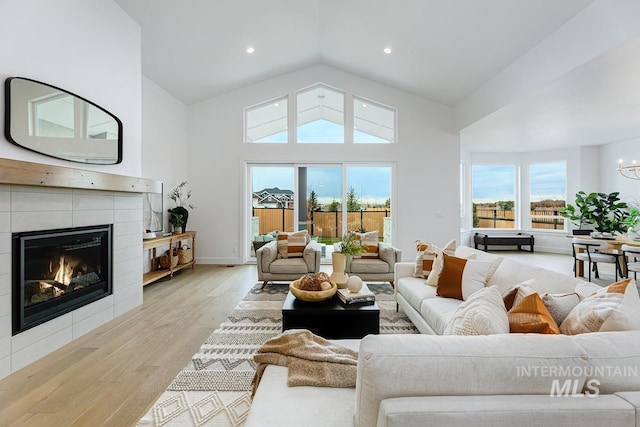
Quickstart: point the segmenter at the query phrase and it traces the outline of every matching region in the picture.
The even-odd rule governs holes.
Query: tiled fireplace
[[[13,233],[12,238],[12,298],[13,336],[108,296],[112,294],[112,225],[106,225]]]
[[[137,306],[142,304],[142,226],[143,206],[142,193],[0,184],[0,379],[18,370]],[[51,263],[51,269],[82,270],[86,276],[82,279],[76,277],[74,281],[48,276],[46,272],[37,273],[39,278],[30,277],[30,293],[36,289],[44,294],[35,297],[35,301],[49,299],[55,294],[62,295],[63,290],[79,288],[83,280],[104,288],[100,298],[95,298],[92,290],[86,305],[82,305],[51,319],[37,320],[36,324],[13,335],[13,319],[16,314],[12,298],[13,274],[12,239],[17,232],[30,237],[34,231],[70,229],[83,230],[90,226],[108,227],[110,236],[105,237],[111,244],[111,268],[110,283],[102,283],[104,260],[84,261],[85,265],[68,266],[69,261],[77,265],[82,245],[89,247],[94,243],[91,236],[81,244],[71,239],[62,244],[68,249],[62,261],[58,255]],[[85,255],[97,253],[95,248],[85,250]],[[35,264],[47,264],[44,269],[49,270],[49,262],[40,260]],[[62,284],[49,290],[43,289],[57,282]]]

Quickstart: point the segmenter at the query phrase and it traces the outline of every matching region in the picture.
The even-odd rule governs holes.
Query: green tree
[[[388,198],[385,202],[384,207],[390,209],[390,198]]]
[[[347,211],[351,212],[360,210],[361,206],[358,200],[353,187],[350,187],[348,191],[347,198]]]
[[[340,203],[334,199],[329,205],[328,207],[328,211],[335,212],[339,211],[340,209]]]
[[[312,212],[319,210],[319,205],[317,195],[314,190],[312,190],[309,195],[307,202],[307,210],[309,213]]]

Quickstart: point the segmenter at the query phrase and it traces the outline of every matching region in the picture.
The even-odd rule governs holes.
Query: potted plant
[[[628,212],[628,216],[624,220],[624,222],[627,227],[627,233],[628,237],[632,238],[636,238],[640,237],[638,233],[638,226],[640,223],[640,210],[636,207],[631,207]]]
[[[337,284],[339,288],[346,288],[348,277],[345,273],[347,258],[365,252],[365,248],[357,237],[356,233],[352,231],[345,234],[340,242],[339,242],[334,246],[336,250],[332,254],[332,265],[333,271],[331,275],[331,280]]]
[[[619,192],[605,193],[598,193],[594,192],[587,194],[583,191],[579,191],[576,195],[575,206],[571,205],[559,209],[560,215],[573,221],[579,225],[579,230],[582,230],[582,226],[588,224],[592,224],[597,232],[611,234],[620,233],[624,233],[628,227],[624,221],[628,215],[626,202],[621,202],[619,197]],[[576,233],[574,229],[574,234],[589,234],[587,233]]]
[[[185,222],[182,214],[174,211],[175,209],[176,208],[172,209],[168,210],[169,214],[169,221],[173,228],[173,232],[176,233],[182,233]]]
[[[195,206],[189,202],[191,195],[191,190],[187,189],[188,181],[183,181],[170,192],[169,197],[177,206],[167,211],[172,215],[182,215],[182,227],[185,231],[189,214],[187,207],[191,209],[195,209]],[[171,221],[171,216],[169,217],[170,223],[175,226]]]

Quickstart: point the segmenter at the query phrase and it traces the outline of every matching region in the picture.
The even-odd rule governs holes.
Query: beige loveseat
[[[263,287],[270,281],[293,281],[308,273],[315,273],[319,271],[321,260],[321,246],[317,241],[311,240],[305,246],[302,257],[288,258],[278,258],[278,252],[277,239],[262,246],[256,251],[258,280],[263,282]]]
[[[355,426],[359,427],[410,426],[619,426],[640,427],[640,331],[602,332],[577,335],[506,334],[479,336],[438,335],[461,302],[435,296],[422,279],[412,277],[414,263],[398,263],[396,269],[397,301],[425,335],[370,335],[359,341],[338,341],[359,351],[356,388],[337,389],[313,387],[287,387],[287,369],[279,366],[267,367],[251,407],[246,426]],[[534,279],[532,285],[541,292],[561,292],[574,289],[578,279],[505,259],[500,261],[488,284],[505,289],[525,280]],[[470,248],[458,248],[456,253],[460,256],[476,251]],[[495,255],[486,254],[486,260],[496,260]]]
[[[365,281],[376,281],[389,282],[393,285],[395,268],[396,263],[400,262],[402,253],[400,249],[394,247],[387,243],[380,242],[378,245],[378,258],[352,257],[348,257],[345,271],[349,276],[354,275],[359,277]]]

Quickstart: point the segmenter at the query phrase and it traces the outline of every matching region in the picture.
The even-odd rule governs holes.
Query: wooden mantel
[[[57,187],[141,193],[162,193],[162,183],[158,181],[147,179],[65,167],[0,158],[0,184],[27,185],[34,186]]]

